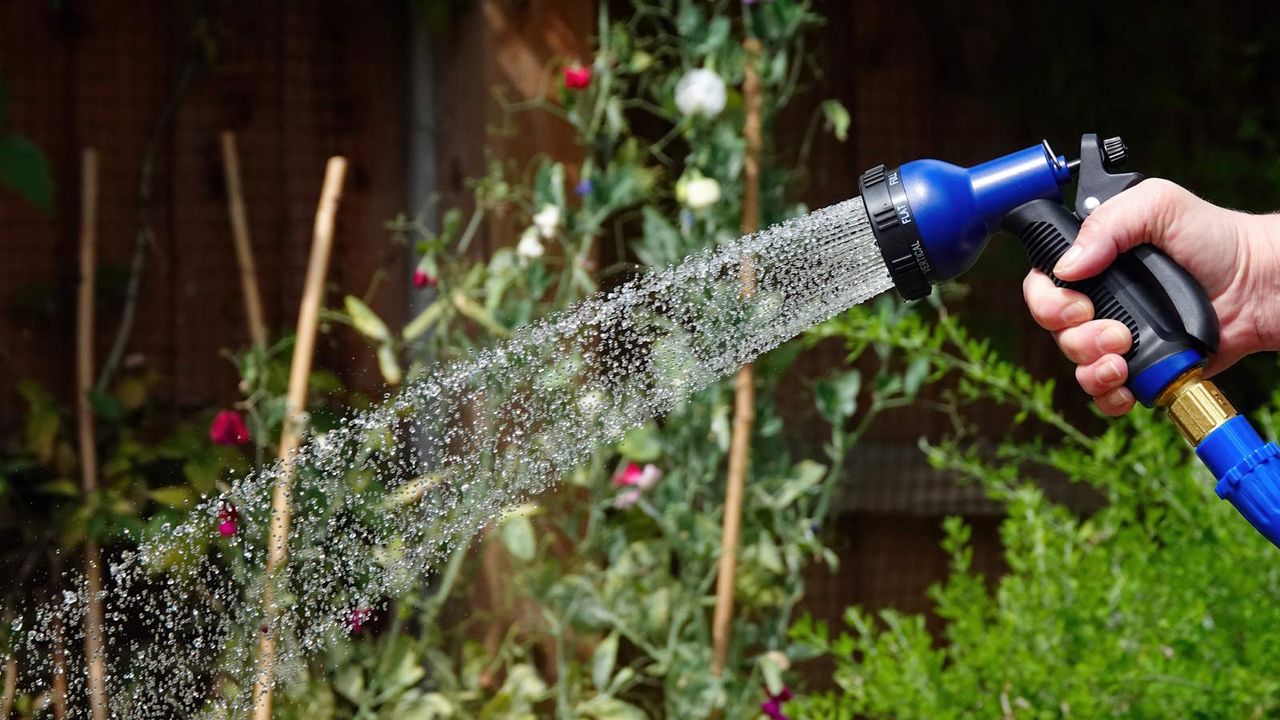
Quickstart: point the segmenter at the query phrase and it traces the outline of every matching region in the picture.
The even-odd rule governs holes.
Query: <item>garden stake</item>
[[[728,470],[713,624],[712,671],[717,676],[722,674],[727,660],[734,607],[734,590],[745,478],[749,467],[751,434],[755,417],[754,365],[748,362],[736,374],[734,416],[729,453]],[[744,70],[743,97],[746,113],[743,132],[746,145],[743,162],[744,191],[741,230],[746,235],[759,230],[759,159],[761,148],[761,87],[755,64],[761,52],[761,45],[757,39],[749,38],[743,42],[748,56]],[[755,287],[754,272],[749,260],[744,261],[741,273],[742,295],[750,297]]]
[[[306,411],[307,389],[312,365],[320,308],[332,245],[336,212],[339,204],[347,163],[344,158],[337,156],[329,158],[315,217],[311,249],[300,307],[289,381],[286,410],[279,450],[280,467],[274,488],[268,552],[263,593],[264,626],[260,641],[253,695],[255,720],[270,720],[276,656],[276,623],[279,609],[275,603],[274,588],[277,577],[286,560],[290,518],[290,499],[293,456],[298,447],[302,428],[301,415]]]
[[[252,343],[259,348],[266,348],[266,331],[251,243],[251,238],[243,195],[238,154],[234,132],[224,130],[220,136],[227,194],[228,209],[237,258],[247,320]]]
[[[81,483],[86,502],[93,504],[97,486],[97,458],[93,410],[91,402],[93,383],[95,260],[97,193],[97,154],[92,148],[83,152],[82,171],[79,282],[78,291],[76,372],[77,378],[77,411],[80,453]],[[101,553],[95,541],[89,537],[84,544],[86,595],[84,648],[88,679],[91,713],[92,720],[106,720],[108,711],[106,684],[106,662],[103,638],[104,624],[103,615]]]
[[[928,158],[893,167],[875,166],[859,180],[867,217],[889,275],[901,295],[908,301],[929,295],[931,285],[961,274],[976,261],[991,234],[1002,228],[1020,239],[1034,267],[1049,275],[1058,286],[1073,288],[1089,296],[1098,317],[1123,322],[1133,337],[1132,347],[1124,356],[1129,368],[1128,387],[1145,406],[1166,408],[1170,418],[1217,479],[1216,493],[1230,502],[1263,536],[1280,546],[1280,445],[1265,441],[1202,373],[1208,357],[1218,350],[1220,335],[1217,313],[1199,282],[1161,250],[1144,243],[1124,253],[1101,275],[1079,282],[1063,282],[1051,274],[1059,259],[1072,246],[1085,219],[1104,202],[1145,179],[1140,173],[1116,171],[1127,162],[1128,148],[1119,136],[1100,141],[1096,134],[1084,134],[1076,161],[1055,154],[1045,142],[967,169]],[[1077,178],[1074,209],[1064,206],[1061,187]]]
[[[0,699],[0,720],[7,720],[10,715],[16,694],[17,686],[17,663],[16,658],[10,655],[6,662],[5,677],[3,695]]]
[[[54,674],[49,695],[49,700],[55,720],[63,720],[67,714],[68,684],[67,679],[68,675],[65,646],[65,629],[61,615],[56,615],[53,624],[52,662]]]

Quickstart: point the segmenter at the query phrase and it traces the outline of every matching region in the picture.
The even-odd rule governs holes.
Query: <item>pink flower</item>
[[[348,626],[352,634],[360,634],[365,630],[365,625],[370,619],[372,615],[372,609],[368,608],[358,608],[351,611],[348,621]]]
[[[642,490],[635,488],[631,488],[621,493],[615,497],[613,504],[614,508],[623,509],[628,508],[639,501],[642,495]]]
[[[643,490],[654,486],[662,477],[662,471],[653,464],[647,464],[642,467],[636,463],[630,462],[625,468],[613,477],[613,483],[615,487],[635,487]]]
[[[615,508],[624,509],[630,507],[639,501],[644,491],[654,486],[661,479],[663,472],[653,464],[645,464],[643,467],[634,462],[630,462],[612,478],[612,482],[615,487],[627,489],[615,497],[613,504]]]
[[[437,282],[436,278],[428,274],[425,270],[419,268],[414,271],[412,282],[414,286],[419,289],[436,286]]]
[[[242,445],[248,443],[250,439],[248,428],[240,414],[232,410],[223,410],[216,415],[210,426],[209,437],[215,443],[223,445]]]
[[[574,65],[565,68],[563,74],[565,86],[570,89],[580,90],[589,87],[592,77],[591,67],[587,66]]]
[[[221,505],[218,512],[218,521],[219,519],[218,532],[222,537],[227,538],[234,536],[237,531],[238,512],[233,504],[224,502]]]
[[[793,698],[793,692],[785,686],[776,694],[769,693],[769,700],[761,704],[761,711],[772,720],[789,720],[782,710],[782,705],[789,700]]]

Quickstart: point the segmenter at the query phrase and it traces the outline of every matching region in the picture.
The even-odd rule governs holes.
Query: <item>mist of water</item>
[[[800,332],[892,286],[857,198],[691,256],[678,266],[655,271],[518,331],[512,339],[455,364],[434,368],[374,409],[351,416],[337,430],[312,437],[295,458],[288,565],[276,579],[279,617],[269,620],[260,607],[272,487],[281,469],[277,465],[236,480],[227,496],[206,499],[186,520],[111,562],[106,594],[111,709],[117,717],[240,716],[250,706],[256,646],[260,633],[272,633],[279,644],[278,683],[299,679],[305,662],[334,637],[349,632],[350,613],[401,593],[431,574],[448,554],[513,506],[542,491],[607,443]],[[14,622],[13,652],[20,659],[24,691],[49,688],[54,625],[64,628],[70,697],[86,697],[79,630],[86,597],[72,591]],[[209,544],[224,503],[233,503],[240,515],[236,538]]]

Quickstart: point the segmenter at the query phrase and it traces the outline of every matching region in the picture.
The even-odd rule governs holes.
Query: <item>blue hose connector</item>
[[[1265,442],[1245,417],[1236,415],[1208,434],[1196,447],[1197,454],[1218,480],[1215,490],[1220,497],[1230,502],[1260,533],[1274,544],[1280,547],[1280,446],[1272,442]]]

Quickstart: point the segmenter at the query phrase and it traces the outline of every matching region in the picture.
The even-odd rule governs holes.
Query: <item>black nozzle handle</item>
[[[1183,351],[1194,350],[1206,355],[1216,350],[1218,343],[1218,318],[1204,290],[1183,268],[1154,246],[1141,246],[1120,255],[1111,267],[1096,277],[1077,282],[1065,282],[1053,275],[1053,267],[1076,239],[1081,225],[1081,219],[1062,204],[1051,200],[1035,200],[1018,207],[1004,217],[1003,228],[1019,238],[1034,267],[1047,274],[1060,287],[1072,288],[1087,295],[1093,303],[1096,318],[1117,320],[1125,325],[1133,336],[1133,345],[1125,357],[1129,367],[1130,382],[1162,360]]]

